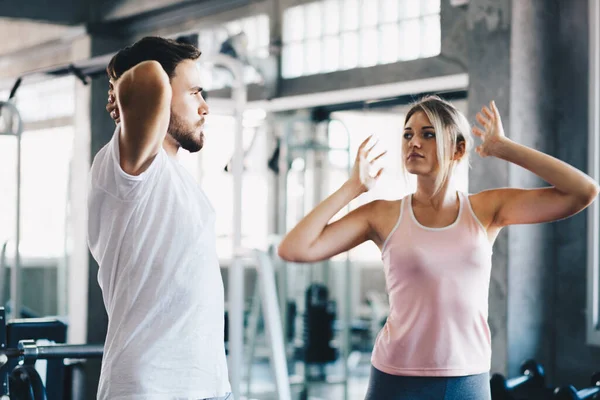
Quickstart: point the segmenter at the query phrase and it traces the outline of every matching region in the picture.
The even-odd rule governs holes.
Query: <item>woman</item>
[[[370,174],[374,161],[382,155],[369,159],[368,139],[361,143],[350,178],[334,193],[318,205],[289,232],[279,246],[279,255],[286,260],[296,262],[313,262],[330,258],[371,239],[381,250],[390,302],[390,314],[375,343],[367,399],[445,399],[476,400],[489,399],[489,373],[491,357],[491,342],[487,318],[492,246],[500,230],[507,225],[551,222],[571,216],[586,208],[598,195],[598,185],[589,176],[555,158],[512,141],[505,136],[498,110],[493,102],[476,115],[481,128],[475,126],[471,131],[483,141],[475,150],[482,157],[492,156],[514,163],[536,174],[553,186],[537,189],[493,189],[470,195],[457,191],[451,178],[458,162],[468,162],[468,155],[473,142],[468,121],[454,106],[438,97],[430,96],[415,104],[406,115],[402,145],[403,164],[407,172],[417,176],[417,190],[413,193],[397,201],[375,200],[358,208],[331,224],[332,217],[352,200],[372,188],[382,171]]]

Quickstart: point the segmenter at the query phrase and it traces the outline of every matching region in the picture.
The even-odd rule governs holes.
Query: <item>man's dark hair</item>
[[[149,36],[141,39],[132,45],[120,50],[110,61],[107,67],[107,74],[115,81],[123,75],[128,70],[142,62],[151,60],[159,62],[169,77],[173,78],[177,65],[185,60],[195,60],[199,58],[201,54],[200,50],[192,44],[154,36]]]

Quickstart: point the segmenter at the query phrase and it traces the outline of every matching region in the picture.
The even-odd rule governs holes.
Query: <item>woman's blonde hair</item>
[[[436,179],[434,193],[437,194],[449,178],[454,168],[458,163],[454,158],[454,154],[460,141],[465,143],[465,152],[460,162],[469,162],[469,153],[473,145],[473,139],[469,122],[463,114],[450,103],[437,96],[430,95],[413,104],[406,115],[404,126],[414,114],[418,112],[424,112],[433,126],[436,133],[437,156],[439,167],[439,173]]]

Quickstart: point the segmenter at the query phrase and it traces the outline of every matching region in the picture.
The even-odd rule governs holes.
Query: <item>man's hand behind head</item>
[[[120,123],[120,114],[115,95],[113,82],[110,79],[109,85],[108,98],[108,102],[106,106],[107,111],[116,124]]]

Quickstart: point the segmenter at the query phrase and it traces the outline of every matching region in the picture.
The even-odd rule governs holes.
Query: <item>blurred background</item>
[[[216,210],[217,246],[226,294],[226,322],[233,306],[243,305],[243,341],[239,357],[229,361],[239,399],[281,399],[281,382],[290,387],[294,399],[364,399],[374,341],[388,314],[388,303],[380,251],[370,242],[326,262],[311,264],[284,263],[273,250],[279,238],[313,207],[345,182],[359,144],[372,133],[388,153],[382,162],[385,170],[376,188],[354,201],[335,218],[373,199],[395,199],[414,191],[414,182],[403,179],[400,154],[404,115],[412,102],[427,94],[438,94],[460,108],[472,123],[481,106],[495,99],[507,133],[514,140],[555,156],[598,178],[600,161],[599,8],[597,0],[83,0],[28,0],[24,2],[0,2],[0,100],[15,106],[1,108],[0,137],[0,304],[5,306],[7,321],[22,318],[53,322],[28,339],[49,339],[55,342],[101,344],[105,339],[107,319],[97,279],[97,266],[87,249],[86,193],[89,167],[95,154],[113,136],[114,124],[106,111],[108,85],[105,64],[116,51],[150,34],[196,43],[204,55],[199,59],[209,107],[204,150],[193,155],[181,150],[179,159],[206,192]],[[489,313],[493,347],[492,372],[508,378],[523,375],[522,362],[532,358],[544,366],[546,386],[589,387],[591,374],[600,369],[600,300],[599,215],[595,205],[570,219],[550,224],[511,227],[502,231],[494,247]],[[460,189],[472,192],[503,186],[536,187],[545,184],[525,170],[494,159],[476,157],[456,174]],[[243,256],[243,293],[236,298],[229,291],[237,231],[243,246],[266,253],[277,290],[269,295],[259,290],[261,261]],[[70,369],[64,363],[59,366],[63,388],[78,386],[78,398],[95,399],[101,360],[89,359]],[[236,145],[243,149],[243,171],[238,180],[230,167]],[[269,324],[260,303],[275,298],[280,314]],[[35,363],[46,386],[50,386],[50,361]],[[274,354],[285,357],[286,379],[278,381]],[[283,332],[283,348],[269,341],[269,328]],[[241,69],[238,75],[218,60],[225,55]],[[44,336],[49,328],[60,331],[55,339]],[[241,205],[241,219],[234,220],[234,207]],[[241,185],[241,197],[235,198],[235,185]]]

